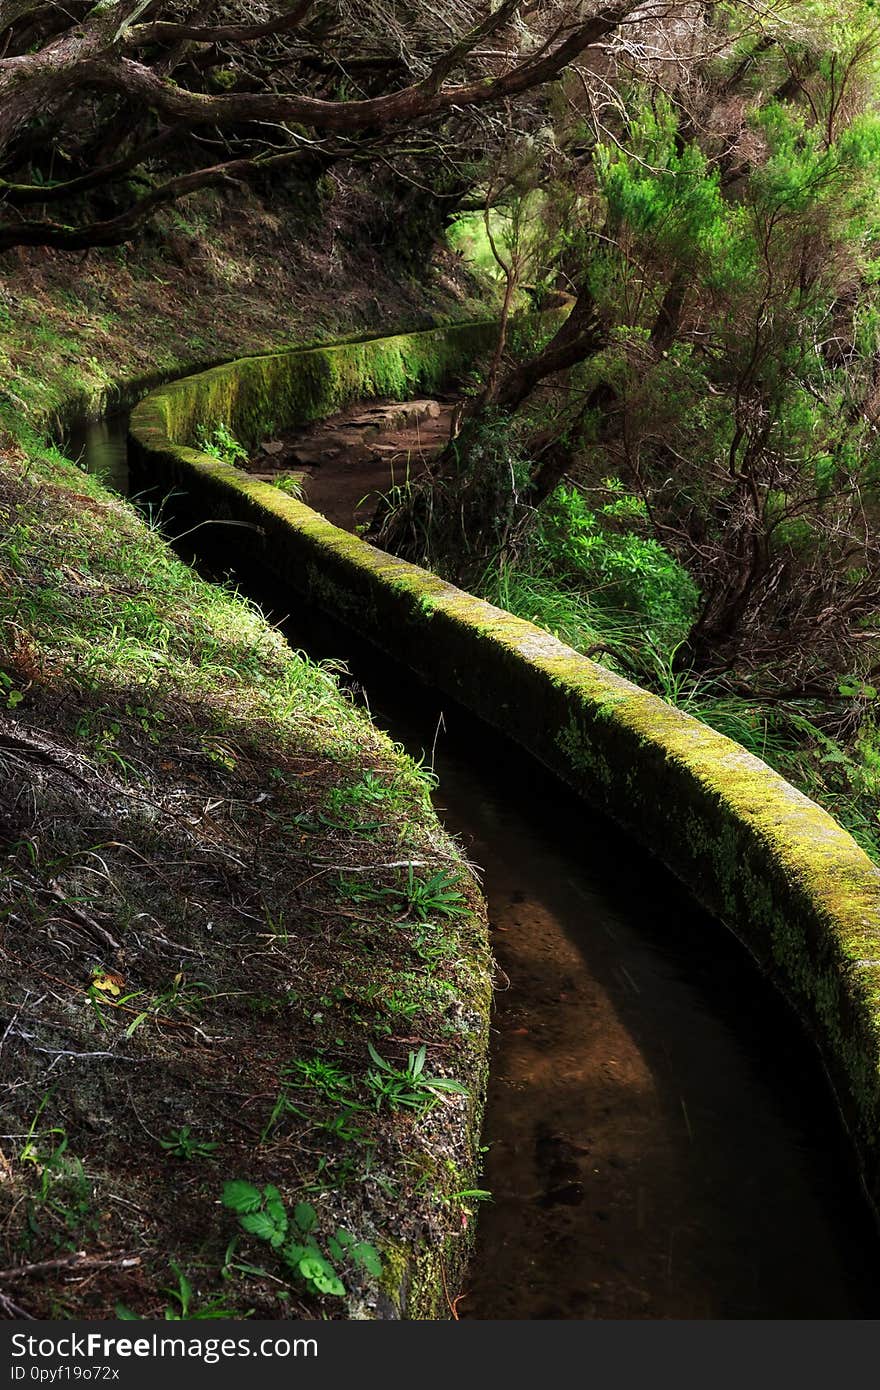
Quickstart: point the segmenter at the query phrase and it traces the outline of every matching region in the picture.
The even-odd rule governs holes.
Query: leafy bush
[[[611,484],[612,500],[590,511],[582,493],[570,486],[559,486],[542,508],[534,545],[535,553],[569,586],[585,590],[595,604],[641,615],[647,623],[683,637],[693,622],[700,595],[692,577],[656,539],[629,528],[628,523],[639,520],[644,513],[639,500],[624,492],[616,481]]]

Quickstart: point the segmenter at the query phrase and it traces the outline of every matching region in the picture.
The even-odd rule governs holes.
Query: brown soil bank
[[[875,1207],[880,1201],[880,872],[830,816],[736,744],[564,646],[546,633],[342,532],[301,504],[192,448],[196,428],[221,421],[250,443],[369,395],[402,395],[401,381],[415,390],[430,389],[467,354],[480,350],[482,329],[473,327],[243,361],[154,392],[132,416],[132,443],[141,468],[190,492],[198,512],[247,522],[240,548],[304,598],[348,623],[527,748],[589,801],[633,832],[740,938],[798,1011],[821,1053],[861,1163],[864,1181]]]
[[[143,1316],[202,1315],[219,1306],[238,1316],[425,1316],[446,1310],[441,1263],[452,1292],[468,1244],[455,1194],[472,1183],[485,1064],[488,970],[481,900],[460,857],[431,814],[425,777],[348,705],[329,672],[295,656],[245,603],[196,579],[130,509],[60,458],[41,436],[51,423],[101,409],[139,380],[300,331],[301,321],[356,332],[366,324],[423,315],[427,290],[345,289],[298,296],[295,314],[280,324],[277,305],[295,297],[296,258],[261,256],[262,300],[240,235],[222,232],[222,207],[191,258],[142,249],[137,257],[9,256],[2,291],[0,434],[0,956],[5,1137],[0,1145],[0,1313],[8,1317],[113,1316],[118,1304]],[[346,1292],[326,1294],[249,1237],[220,1198],[229,1179],[275,1188],[292,1232],[298,1203],[316,1213],[312,1235]],[[256,221],[252,250],[273,244],[265,212],[246,203]],[[352,1257],[349,1236],[379,1253],[381,1274],[367,1251]]]
[[[330,672],[295,654],[247,603],[196,578],[129,507],[57,460],[8,455],[0,472],[0,512],[8,541],[0,600],[0,893],[4,1134],[0,1164],[0,1309],[10,1316],[111,1317],[120,1305],[141,1316],[204,1314],[384,1317],[441,1315],[446,1306],[439,1261],[453,1289],[469,1243],[455,1194],[473,1185],[485,1067],[489,980],[483,909],[474,881],[429,807],[430,780],[343,698]],[[282,1226],[304,1209],[333,1286],[299,1276],[282,1252],[256,1241],[221,1201],[231,1180],[276,1197]]]

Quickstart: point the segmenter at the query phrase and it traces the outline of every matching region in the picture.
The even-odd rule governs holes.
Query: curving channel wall
[[[482,322],[393,337],[244,359],[159,388],[137,406],[131,420],[131,449],[139,466],[193,496],[197,514],[247,521],[235,544],[297,594],[350,626],[506,734],[635,836],[682,880],[700,902],[732,929],[797,1010],[820,1050],[860,1163],[863,1181],[876,1213],[880,1202],[880,871],[830,816],[739,745],[577,653],[543,631],[337,529],[304,505],[189,446],[198,428],[221,420],[248,442],[371,395],[405,395],[436,387],[491,345],[494,326]]]

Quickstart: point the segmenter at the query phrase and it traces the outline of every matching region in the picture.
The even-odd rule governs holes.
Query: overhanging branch
[[[239,182],[260,173],[286,166],[314,156],[314,149],[300,148],[271,155],[240,158],[178,176],[165,182],[115,217],[78,226],[42,220],[12,225],[0,225],[0,252],[15,246],[44,246],[67,251],[119,245],[126,241],[136,226],[161,207],[171,204],[201,189]]]

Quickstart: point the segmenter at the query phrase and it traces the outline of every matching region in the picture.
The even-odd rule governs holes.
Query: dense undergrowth
[[[607,93],[582,101],[572,85],[550,113],[546,141],[515,137],[481,169],[485,207],[454,223],[453,239],[509,304],[529,286],[566,290],[571,313],[549,341],[522,342],[510,331],[507,360],[493,362],[462,409],[458,437],[384,530],[394,548],[549,628],[746,745],[833,813],[876,860],[880,855],[880,540],[878,507],[880,390],[880,73],[876,8],[848,0],[811,5],[769,5],[758,22],[752,5],[708,6],[668,67],[647,56],[610,65]],[[672,28],[657,24],[673,51]]]

